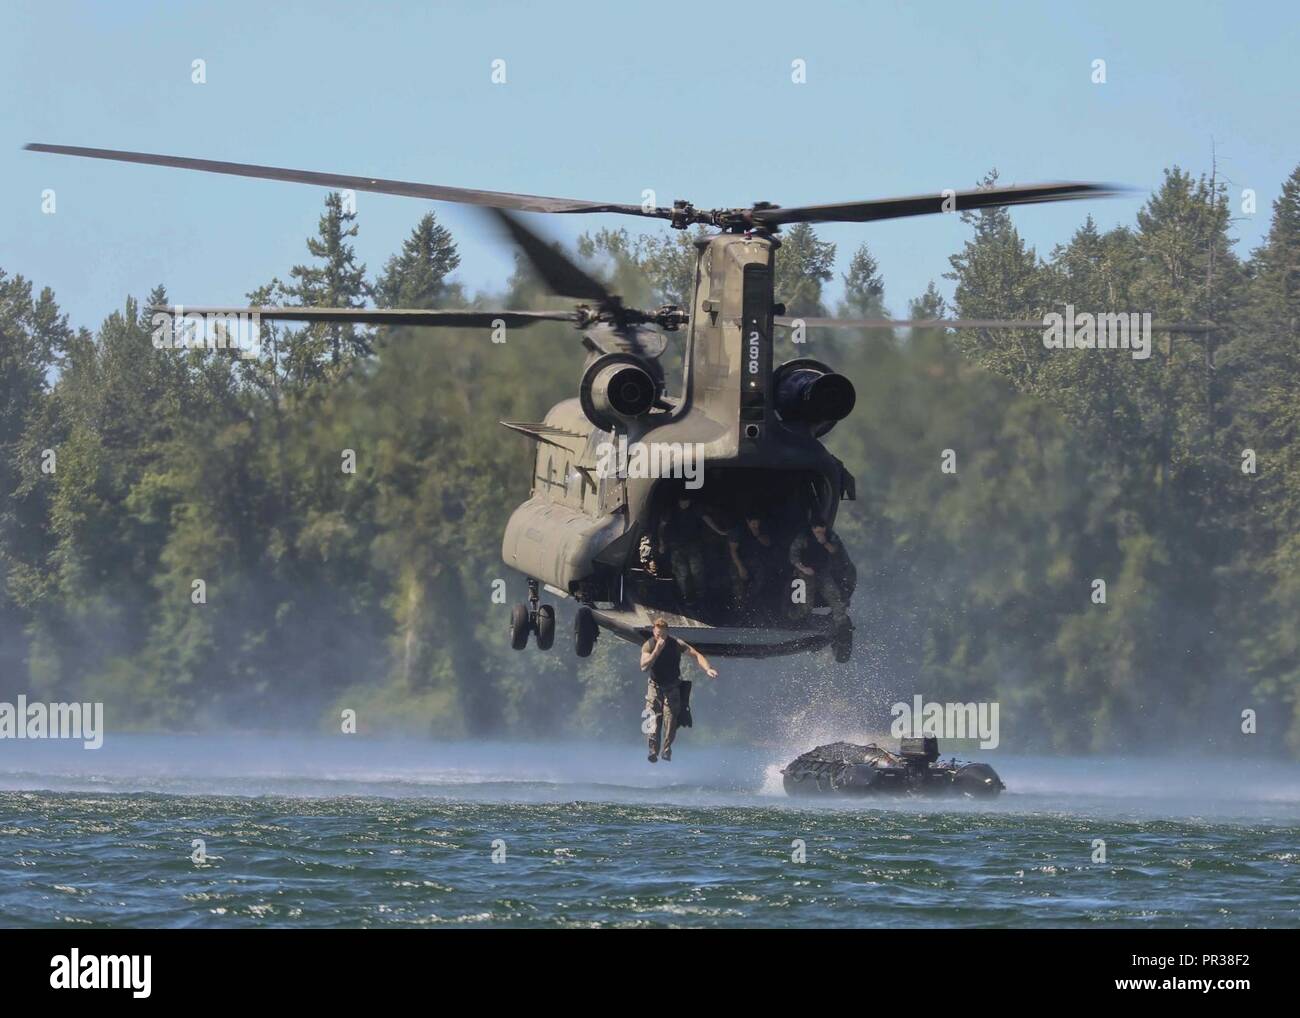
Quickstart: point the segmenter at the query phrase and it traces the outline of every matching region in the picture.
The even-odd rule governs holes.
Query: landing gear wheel
[[[537,611],[536,622],[536,644],[538,649],[544,651],[549,650],[553,645],[555,634],[555,614],[553,606],[546,604],[540,606]]]
[[[530,626],[528,607],[521,603],[517,603],[512,609],[510,625],[510,642],[513,650],[523,650],[527,645]]]
[[[578,657],[585,658],[591,654],[597,639],[598,629],[590,608],[586,606],[580,606],[575,617],[575,652]]]
[[[838,629],[832,638],[831,644],[834,657],[838,663],[846,663],[852,658],[853,640],[853,629],[851,625],[847,624]]]

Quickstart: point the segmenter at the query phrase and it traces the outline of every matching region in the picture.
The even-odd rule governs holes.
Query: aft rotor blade
[[[223,307],[176,305],[151,307],[151,311],[175,315],[254,316],[267,320],[362,324],[400,326],[492,327],[499,323],[507,327],[521,327],[545,321],[577,321],[577,315],[571,311],[505,311],[390,309],[327,307]]]
[[[557,295],[578,299],[595,301],[603,305],[611,304],[611,295],[601,283],[571,261],[562,251],[548,243],[524,225],[520,218],[497,208],[495,214],[505,226],[515,244],[519,247],[548,288]]]
[[[26,150],[124,162],[163,166],[223,174],[310,184],[325,187],[389,194],[497,208],[550,213],[592,213],[609,212],[653,218],[672,219],[672,209],[645,208],[641,205],[607,203],[489,191],[348,175],[137,152],[33,143],[25,146]]]
[[[866,222],[945,212],[958,212],[984,208],[1114,196],[1124,193],[1125,189],[1117,185],[1079,182],[1061,182],[984,188],[913,196],[813,206],[758,208],[751,212],[754,223],[769,226],[806,222]]]
[[[898,328],[978,328],[1003,329],[1044,328],[1042,321],[959,319],[925,319],[921,320],[881,319],[855,319],[819,317],[801,318],[786,316],[774,318],[775,325],[790,328],[797,321],[810,328],[824,328],[866,330],[886,330]]]
[[[1042,330],[1048,326],[1040,319],[1030,320],[936,319],[906,320],[884,319],[805,318],[783,316],[774,318],[774,323],[780,327],[790,328],[800,321],[805,327],[862,330],[875,330],[936,328],[949,329],[1033,329]],[[1195,333],[1206,333],[1217,327],[1213,323],[1175,322],[1170,323],[1154,322],[1150,325],[1153,331]]]

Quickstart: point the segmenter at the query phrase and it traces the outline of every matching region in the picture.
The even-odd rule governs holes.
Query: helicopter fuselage
[[[831,524],[840,498],[853,496],[854,479],[805,422],[785,422],[779,414],[773,383],[773,269],[778,241],[766,234],[721,233],[699,241],[680,395],[665,398],[666,409],[645,413],[607,430],[592,423],[581,399],[569,399],[554,406],[541,425],[521,427],[537,442],[532,496],[512,513],[503,536],[503,561],[557,593],[594,607],[598,623],[627,639],[638,640],[653,614],[667,614],[675,627],[695,630],[691,642],[715,653],[751,656],[789,652],[827,643],[824,620],[817,616],[781,635],[771,627],[715,626],[691,613],[670,613],[642,603],[626,582],[641,536],[655,540],[656,515],[672,494],[704,485],[706,499],[731,496],[739,488],[780,499],[783,487],[804,516],[810,508]],[[640,461],[660,464],[653,477],[628,466],[627,448],[647,453]],[[624,453],[612,459],[624,469],[609,470],[612,449]]]

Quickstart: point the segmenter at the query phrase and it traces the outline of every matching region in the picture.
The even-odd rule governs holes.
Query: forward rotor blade
[[[226,316],[255,315],[265,320],[346,323],[399,326],[492,327],[499,322],[508,327],[521,327],[545,321],[577,321],[577,315],[570,311],[502,311],[292,307],[222,307],[177,305],[152,307],[151,311],[176,315]]]
[[[510,234],[513,240],[551,291],[558,295],[578,299],[595,301],[604,306],[614,302],[610,294],[602,284],[579,267],[557,248],[549,244],[525,226],[520,218],[498,208],[493,211]]]
[[[672,219],[672,209],[645,209],[640,205],[629,205],[488,191],[365,177],[137,152],[33,143],[25,146],[26,150],[107,160],[163,166],[223,174],[309,184],[331,188],[340,188],[523,211],[555,213],[592,213],[609,212],[653,218]]]
[[[885,330],[906,328],[981,329],[997,330],[1002,329],[1029,329],[1042,330],[1048,327],[1042,320],[927,319],[921,320],[822,318],[795,318],[788,315],[774,318],[776,326],[790,328],[799,320],[805,327],[862,330]],[[1155,321],[1151,325],[1152,331],[1194,333],[1206,333],[1217,327],[1214,323],[1178,322],[1164,323]]]
[[[753,222],[768,226],[802,222],[866,222],[953,211],[965,211],[983,208],[1062,201],[1091,197],[1108,197],[1125,193],[1118,185],[1076,182],[1063,182],[985,188],[943,193],[814,206],[759,208],[752,211]],[[952,203],[945,208],[945,201]]]

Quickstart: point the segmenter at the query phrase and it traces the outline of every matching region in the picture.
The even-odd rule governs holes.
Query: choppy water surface
[[[1300,766],[1274,762],[1067,759],[989,756],[1010,789],[996,801],[817,802],[790,800],[781,792],[778,768],[800,751],[718,749],[684,742],[672,764],[649,766],[636,745],[383,742],[352,737],[293,739],[117,735],[95,752],[70,743],[0,741],[0,921],[1,925],[270,926],[702,925],[769,926],[1300,926]],[[1105,840],[1106,862],[1093,862],[1094,839]],[[194,863],[194,839],[203,839],[208,859]],[[807,861],[793,861],[799,842]]]

